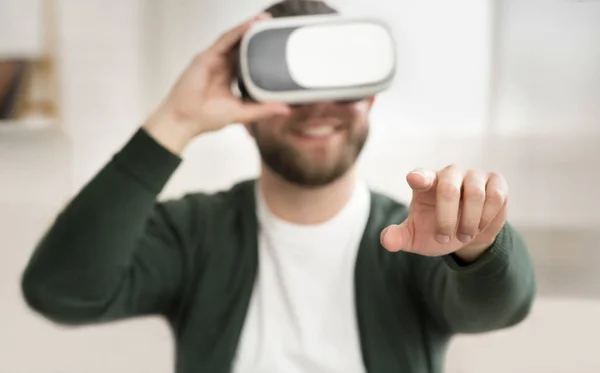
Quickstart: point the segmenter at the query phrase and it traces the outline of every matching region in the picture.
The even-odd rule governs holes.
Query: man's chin
[[[260,153],[263,165],[267,171],[283,181],[298,186],[306,188],[317,188],[326,186],[336,181],[345,175],[353,166],[355,159],[349,154],[343,154],[335,149],[315,149],[300,151],[291,147],[279,150],[267,147],[262,147]]]
[[[349,167],[339,167],[323,168],[318,169],[312,168],[304,168],[300,167],[288,168],[281,170],[275,170],[271,169],[278,177],[286,182],[296,186],[305,188],[316,189],[327,186],[335,182],[344,176],[348,171]]]

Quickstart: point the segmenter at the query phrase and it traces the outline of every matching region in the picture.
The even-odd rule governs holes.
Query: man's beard
[[[344,144],[335,155],[335,160],[320,164],[301,153],[291,146],[261,135],[257,127],[253,125],[253,134],[262,160],[266,166],[285,180],[294,184],[306,187],[319,187],[332,183],[344,175],[355,163],[365,145],[369,132],[368,125],[358,131],[349,130],[344,140]]]

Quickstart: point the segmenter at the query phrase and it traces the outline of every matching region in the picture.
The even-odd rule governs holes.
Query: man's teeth
[[[311,136],[326,136],[331,134],[335,131],[335,127],[331,126],[320,126],[318,127],[314,127],[303,130],[300,132],[304,135]]]

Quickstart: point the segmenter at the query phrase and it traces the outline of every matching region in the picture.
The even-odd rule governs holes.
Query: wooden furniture
[[[5,14],[0,20],[3,24],[0,28],[4,38],[0,43],[0,128],[4,127],[27,126],[43,124],[47,126],[60,126],[60,93],[58,87],[58,71],[56,62],[58,49],[56,39],[57,34],[56,5],[54,0],[24,0],[4,3],[1,12]]]

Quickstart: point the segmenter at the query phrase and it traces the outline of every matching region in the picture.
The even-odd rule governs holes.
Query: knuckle
[[[437,192],[439,197],[446,200],[451,200],[460,198],[460,188],[453,184],[448,182],[443,182],[438,185]]]
[[[500,180],[504,180],[504,179],[503,175],[497,172],[496,172],[493,171],[489,173],[490,178],[496,178]]]
[[[504,202],[505,198],[505,194],[501,191],[497,189],[493,189],[489,191],[488,190],[486,198],[488,202],[493,204],[496,205],[502,205]]]
[[[204,52],[194,57],[193,61],[193,65],[197,68],[204,69],[209,69],[215,65],[217,61],[216,60],[215,56],[212,55],[208,53]]]
[[[448,233],[454,230],[456,224],[454,220],[450,218],[442,218],[438,220],[438,231],[442,232],[443,233]]]
[[[495,172],[490,172],[489,175],[490,180],[494,180],[497,185],[507,191],[508,191],[508,184],[506,179],[502,174]]]
[[[445,170],[449,170],[454,171],[459,170],[459,166],[458,165],[454,163],[451,163],[447,165],[444,169]]]
[[[467,178],[471,178],[478,181],[483,181],[485,177],[485,173],[480,170],[475,169],[471,169],[466,172]]]
[[[463,219],[460,224],[460,231],[464,233],[467,233],[472,234],[476,233],[479,223],[479,221],[476,221],[472,219]]]
[[[193,57],[192,62],[193,65],[202,65],[204,62],[206,58],[206,53],[203,52],[198,54]]]
[[[485,201],[486,195],[485,191],[484,189],[477,186],[469,186],[464,189],[463,195],[464,199],[471,201],[469,202],[474,202],[481,203]]]

